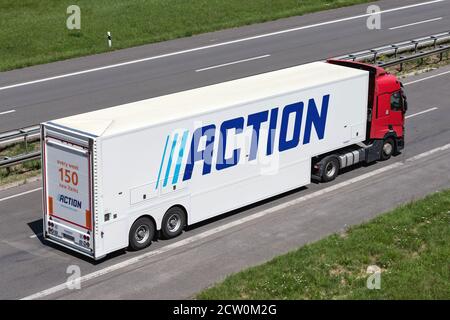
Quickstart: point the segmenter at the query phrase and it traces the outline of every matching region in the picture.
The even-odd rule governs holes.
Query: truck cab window
[[[391,94],[391,110],[396,111],[401,111],[403,103],[402,102],[402,96],[400,91],[398,91]]]

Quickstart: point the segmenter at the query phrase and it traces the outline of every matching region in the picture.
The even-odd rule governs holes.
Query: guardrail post
[[[419,43],[417,40],[412,40],[411,42],[415,45],[414,52],[417,53],[417,51]]]
[[[394,44],[395,45],[391,45],[394,49],[394,57],[397,58],[398,50],[398,46]]]
[[[435,50],[437,45],[437,40],[438,40],[436,36],[431,36],[431,39],[433,39],[433,46]]]
[[[25,147],[27,154],[28,152],[28,138],[27,140],[28,135],[26,132],[24,136],[25,143]]]
[[[373,59],[373,63],[375,64],[376,62],[378,51],[374,49],[371,49],[373,50],[369,50],[374,54]]]

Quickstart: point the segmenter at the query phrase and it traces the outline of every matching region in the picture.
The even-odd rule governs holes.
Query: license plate
[[[73,236],[63,233],[63,237],[66,239],[70,240],[70,241],[74,242],[75,238]]]

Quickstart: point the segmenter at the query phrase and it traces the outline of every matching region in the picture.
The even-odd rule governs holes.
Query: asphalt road
[[[410,78],[406,82],[425,79],[406,86],[410,107],[408,112],[406,148],[402,154],[388,161],[347,171],[331,184],[312,184],[305,188],[203,224],[195,226],[176,239],[156,242],[148,249],[138,253],[120,252],[99,263],[95,263],[56,247],[45,245],[41,242],[41,194],[38,182],[0,192],[0,299],[16,299],[39,293],[36,297],[51,298],[120,298],[129,299],[191,298],[198,291],[245,267],[261,263],[277,255],[371,218],[400,204],[450,186],[450,147],[416,158],[410,158],[450,143],[450,67],[433,72]],[[442,31],[449,26],[432,22],[395,30],[366,32],[365,21],[350,21],[332,25],[285,34],[230,46],[223,46],[193,53],[150,61],[86,74],[0,91],[0,102],[27,100],[35,102],[24,109],[36,111],[35,116],[44,119],[51,114],[77,113],[81,107],[92,109],[134,97],[138,99],[167,92],[275,69],[299,63]],[[443,2],[399,12],[386,14],[382,19],[387,27],[397,26],[448,14],[449,2]],[[85,58],[54,65],[54,70],[38,67],[18,72],[6,73],[9,82],[2,76],[0,86],[78,70],[77,64],[91,59]],[[269,29],[260,31],[268,32],[278,24],[284,26],[316,23],[318,18],[333,19],[360,13],[362,7],[353,7],[328,13],[307,16],[301,23],[295,18],[255,27]],[[81,283],[81,290],[67,290],[65,286],[68,266],[79,266],[86,281]],[[271,57],[195,73],[196,69],[250,57],[264,55],[268,51]],[[10,114],[9,120],[0,116],[1,125],[35,120],[24,115],[17,106],[17,112]],[[248,35],[255,31],[250,27],[244,29],[225,31],[220,41]],[[162,53],[167,49],[178,50],[178,41],[154,46]],[[390,1],[386,7],[404,6],[418,1]],[[208,41],[209,34],[191,40]],[[124,53],[114,53],[105,57],[113,59]],[[316,42],[316,37],[322,38],[322,42]]]
[[[41,243],[41,234],[40,190],[17,196],[13,196],[40,186],[36,183],[0,192],[0,280],[0,298],[22,298],[40,292],[43,298],[98,299],[115,298],[132,299],[191,298],[196,292],[245,267],[261,263],[275,256],[334,232],[339,232],[350,226],[367,220],[398,205],[450,186],[450,103],[450,67],[407,79],[406,83],[420,79],[426,80],[406,85],[406,91],[410,104],[406,126],[407,134],[406,148],[402,154],[389,160],[366,167],[357,167],[341,175],[331,184],[312,184],[305,188],[203,224],[195,226],[178,238],[154,243],[146,250],[139,252],[120,252],[104,261],[95,264],[70,252]],[[65,272],[70,265],[80,266],[81,276],[92,278],[81,284],[81,290],[65,290],[65,282],[69,275]],[[411,159],[415,156],[445,145],[447,149]],[[57,285],[61,288],[48,292],[41,292]]]
[[[387,44],[447,31],[450,24],[450,1],[445,0],[409,7],[426,2],[414,0],[392,0],[376,2],[382,9],[389,11],[381,14],[381,30],[369,30],[366,25],[367,17],[357,17],[366,13],[367,5],[361,5],[281,20],[257,25],[211,33],[203,35],[82,58],[8,72],[0,73],[0,132],[36,124],[43,121],[165,94],[282,68]],[[26,82],[74,73],[100,67],[106,69],[15,87]],[[195,72],[201,69],[237,61],[264,56],[269,56],[224,67]],[[149,57],[153,59],[114,67],[109,66]],[[406,27],[402,26],[438,18],[443,18]],[[402,28],[390,30],[393,26]]]

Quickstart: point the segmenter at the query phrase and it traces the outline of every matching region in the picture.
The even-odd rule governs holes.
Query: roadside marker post
[[[111,34],[108,30],[107,34],[108,44],[109,47],[113,46],[112,45],[112,39]]]

